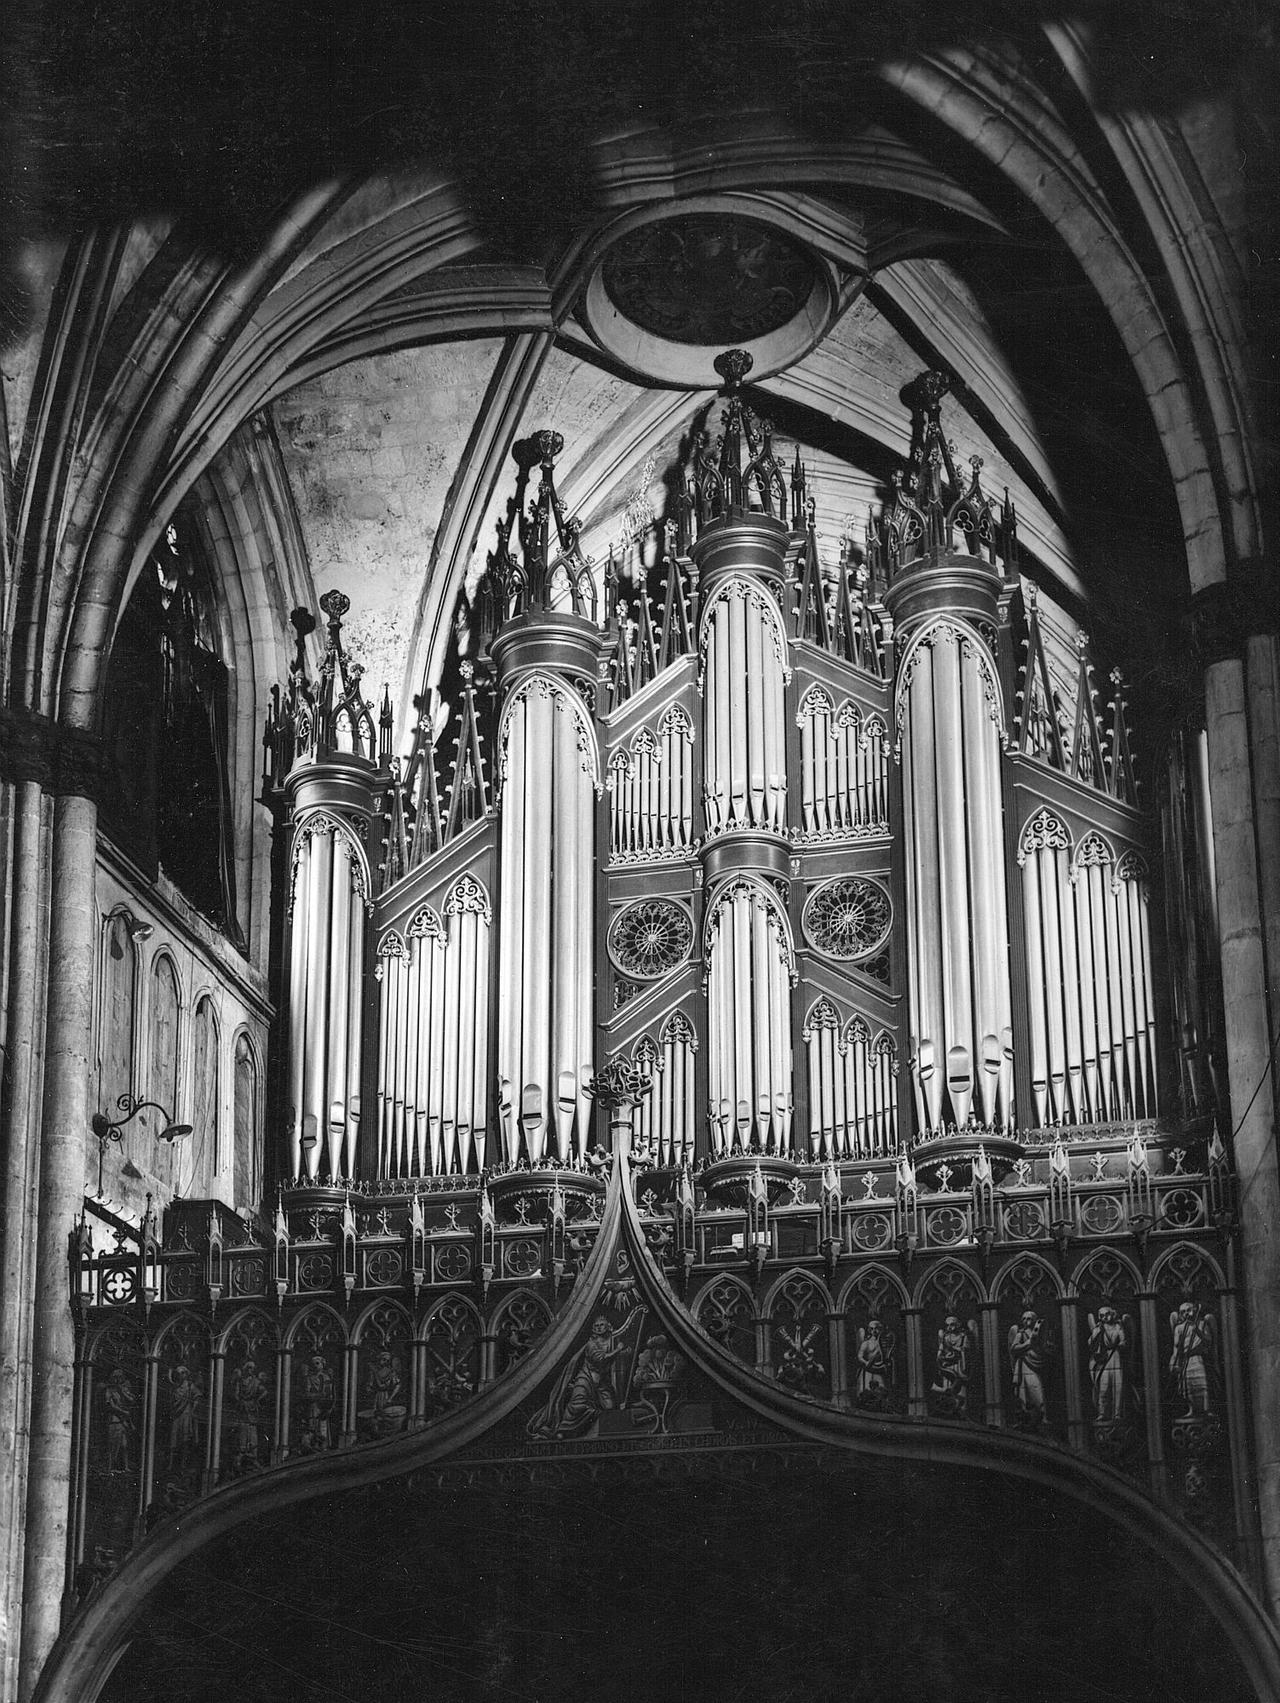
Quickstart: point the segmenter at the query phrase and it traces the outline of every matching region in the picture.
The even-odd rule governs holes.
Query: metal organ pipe
[[[476,879],[464,874],[446,895],[443,920],[429,905],[421,908],[408,925],[405,940],[393,928],[377,948],[381,974],[381,1024],[379,1049],[380,1169],[383,1175],[408,1176],[468,1173],[483,1168],[488,1111],[487,1042],[489,1003],[490,917],[488,894]]]
[[[961,646],[956,636],[943,634],[933,649],[934,677],[935,761],[938,819],[937,848],[939,887],[943,925],[941,935],[943,1008],[947,1085],[956,1124],[963,1127],[970,1119],[974,1074],[973,1014],[970,981],[970,961],[980,948],[963,927],[968,907],[966,805],[961,728],[960,678]]]
[[[309,886],[310,836],[303,836],[297,845],[294,863],[291,908],[290,969],[289,996],[291,1175],[299,1178],[302,1174],[302,1147],[306,1053],[307,926],[309,914],[308,898]]]
[[[290,1122],[290,1159],[297,1168],[294,1174],[312,1180],[325,1173],[331,1180],[354,1174],[360,1102],[360,1015],[362,1003],[365,900],[364,870],[360,852],[345,825],[323,812],[304,813],[296,829],[292,859],[292,905],[290,917],[288,1006]]]
[[[504,1132],[506,1160],[565,1160],[585,1150],[591,1108],[586,1089],[591,1073],[593,1026],[593,732],[580,701],[556,678],[539,674],[519,681],[502,714],[506,756],[501,797],[500,891],[503,897],[499,959],[498,1073],[512,1102],[512,1126]],[[625,786],[615,785],[613,809],[621,796],[633,822],[650,785],[633,751]],[[622,844],[640,844],[624,832]]]
[[[333,866],[333,830],[323,829],[313,832],[307,900],[308,963],[306,973],[306,998],[304,1108],[302,1146],[306,1175],[313,1180],[319,1172],[329,1099],[325,1066],[326,1060],[330,898]]]
[[[1094,974],[1094,996],[1098,1036],[1099,1073],[1101,1086],[1101,1116],[1105,1118],[1116,1116],[1113,1066],[1111,986],[1108,962],[1105,885],[1107,878],[1101,865],[1095,861],[1087,868],[1089,920]]]
[[[980,668],[972,657],[963,677],[963,719],[967,790],[977,804],[973,815],[977,837],[970,861],[970,904],[980,939],[1006,942],[1008,933],[1003,844],[999,745]],[[1001,1107],[1007,1123],[1013,1116],[1012,1011],[1006,952],[1003,945],[997,954],[974,953],[973,960],[976,1009],[983,1019],[977,1026],[977,1076],[983,1123],[995,1125]]]
[[[784,832],[786,825],[786,773],[784,725],[785,705],[783,670],[775,649],[775,635],[763,634],[762,675],[765,693],[764,725],[766,789],[770,807],[769,824],[776,832]]]
[[[1084,1049],[1078,992],[1080,984],[1074,897],[1069,877],[1069,848],[1063,847],[1054,850],[1054,879],[1062,946],[1063,999],[1066,1036],[1066,1066],[1072,1118],[1078,1122],[1086,1121],[1089,1116],[1084,1088]]]
[[[709,835],[745,827],[785,832],[785,793],[784,675],[779,653],[779,626],[759,592],[740,579],[733,579],[720,589],[704,613],[704,663],[703,688],[707,742],[704,758],[704,794]]]
[[[504,1137],[510,1152],[517,1151],[516,1120],[519,1114],[519,1061],[521,1054],[521,1010],[518,995],[518,974],[521,961],[524,851],[522,797],[524,769],[525,724],[523,703],[513,705],[507,731],[507,746],[504,754],[502,832],[499,890],[500,916],[497,1033],[497,1065],[505,1125]]]
[[[754,1145],[761,1151],[787,1153],[791,1150],[791,1056],[789,1032],[790,949],[784,922],[762,885],[748,880],[728,882],[713,900],[709,929],[708,1001],[711,1019],[711,1052],[709,1062],[713,1143],[718,1153],[732,1142],[745,1151]]]
[[[1102,1111],[1099,1090],[1099,1030],[1095,993],[1097,981],[1094,962],[1094,945],[1089,897],[1088,870],[1077,863],[1073,865],[1070,877],[1073,893],[1073,903],[1078,960],[1078,998],[1080,1011],[1086,1116],[1089,1121],[1101,1119]]]
[[[908,689],[906,738],[911,757],[905,777],[911,788],[904,804],[909,924],[914,942],[911,1010],[913,1064],[921,1095],[924,1127],[930,1131],[942,1128],[946,1047],[943,1014],[943,985],[941,943],[943,922],[938,863],[939,822],[937,809],[932,658],[930,648],[922,646],[915,657],[915,670]]]
[[[515,808],[523,808],[525,823],[524,890],[520,985],[517,993],[522,1005],[522,1041],[518,1079],[520,1116],[528,1157],[536,1165],[545,1154],[552,1087],[549,1069],[553,858],[558,848],[553,839],[553,806],[556,783],[553,748],[553,703],[547,683],[537,680],[524,700],[527,730],[526,762],[520,789],[514,800]]]
[[[349,1084],[347,1034],[350,985],[350,921],[352,874],[347,847],[340,845],[335,847],[329,930],[331,943],[329,970],[327,1051],[330,1075],[328,1112],[325,1129],[329,1176],[342,1176],[348,1108],[348,1093],[358,1085],[358,1075]]]
[[[575,787],[573,829],[577,843],[576,866],[582,876],[578,890],[569,889],[570,906],[568,925],[575,931],[576,949],[575,1002],[577,1047],[569,1066],[576,1071],[575,1121],[572,1133],[573,1148],[579,1160],[586,1153],[592,1106],[586,1090],[593,1072],[594,1032],[594,907],[592,901],[594,865],[593,787],[585,771],[575,743],[571,756],[574,765]]]
[[[977,636],[948,623],[939,623],[913,640],[899,699],[904,748],[904,792],[913,1063],[925,1128],[936,1134],[949,1124],[962,1126],[980,1110],[984,1122],[1004,1127],[1012,1117],[1008,1037],[1011,1027],[997,730],[988,711],[989,667]]]
[[[1042,1121],[1079,1122],[1155,1115],[1154,1025],[1146,899],[1137,862],[1126,856],[1112,879],[1112,854],[1094,831],[1086,833],[1072,859],[1068,831],[1061,820],[1042,807],[1028,822],[1020,842],[1026,916],[1033,1071],[1037,1114]]]

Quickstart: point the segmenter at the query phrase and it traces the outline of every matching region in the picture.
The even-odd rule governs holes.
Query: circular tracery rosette
[[[891,899],[885,888],[871,878],[858,876],[830,880],[814,890],[806,902],[802,922],[805,938],[814,949],[829,958],[845,961],[867,958],[883,946],[891,930],[893,915]]]
[[[654,980],[666,974],[686,960],[693,942],[693,925],[688,910],[671,899],[650,898],[627,905],[615,916],[609,931],[609,951],[614,964],[624,975],[643,980]]]

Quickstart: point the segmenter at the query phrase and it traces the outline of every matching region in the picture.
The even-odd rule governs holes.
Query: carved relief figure
[[[171,1402],[168,1463],[171,1469],[184,1470],[191,1465],[197,1451],[199,1403],[203,1390],[186,1365],[179,1363],[170,1370]]]
[[[1050,1345],[1047,1341],[1042,1320],[1032,1308],[1023,1311],[1018,1322],[1010,1327],[1007,1340],[1008,1352],[1012,1372],[1018,1424],[1026,1428],[1038,1428],[1044,1423],[1046,1407],[1043,1368],[1044,1356]]]
[[[1112,1305],[1102,1304],[1096,1317],[1089,1314],[1089,1365],[1095,1422],[1100,1425],[1109,1425],[1127,1419],[1132,1395],[1130,1363],[1133,1337],[1132,1321],[1128,1315],[1120,1315]]]
[[[595,1423],[601,1412],[615,1408],[630,1379],[617,1380],[618,1362],[628,1351],[628,1338],[632,1324],[642,1319],[647,1309],[639,1307],[615,1330],[603,1314],[594,1320],[588,1341],[561,1374],[546,1405],[529,1421],[528,1432],[533,1437],[566,1438],[583,1434]]]
[[[321,1354],[313,1354],[308,1360],[302,1374],[303,1415],[298,1442],[300,1451],[310,1452],[328,1448],[332,1441],[330,1419],[335,1403],[335,1387],[333,1375]]]
[[[859,1406],[882,1410],[889,1404],[894,1378],[894,1355],[895,1339],[893,1333],[885,1331],[882,1320],[872,1317],[864,1328],[858,1327],[855,1342],[855,1399]]]
[[[971,1348],[976,1353],[978,1330],[976,1320],[961,1321],[955,1314],[948,1314],[938,1332],[934,1376],[930,1389],[939,1410],[947,1415],[964,1416],[968,1406],[971,1369]]]
[[[251,1356],[232,1374],[231,1391],[234,1408],[236,1443],[234,1461],[238,1468],[254,1467],[260,1463],[260,1427],[262,1411],[268,1392],[268,1385]]]
[[[111,1473],[128,1471],[130,1449],[135,1430],[134,1410],[138,1401],[132,1382],[123,1368],[118,1366],[110,1374],[104,1390],[104,1404],[106,1415],[107,1447],[107,1471]]]
[[[407,1410],[402,1397],[403,1383],[399,1359],[385,1349],[379,1352],[369,1373],[366,1385],[366,1396],[368,1404],[360,1416],[377,1436],[390,1435],[403,1427]]]
[[[1214,1321],[1200,1302],[1188,1298],[1170,1316],[1173,1346],[1169,1364],[1176,1396],[1184,1405],[1183,1417],[1206,1417],[1212,1409],[1212,1380],[1216,1367],[1216,1339]]]

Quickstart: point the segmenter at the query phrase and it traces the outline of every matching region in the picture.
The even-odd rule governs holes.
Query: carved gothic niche
[[[1041,1262],[1030,1257],[1018,1259],[1003,1270],[997,1283],[999,1348],[1002,1364],[1001,1393],[1007,1422],[1014,1428],[1035,1436],[1067,1437],[1067,1411],[1059,1287],[1051,1271]]]
[[[1206,1256],[1197,1247],[1177,1246],[1164,1257],[1155,1273],[1158,1360],[1165,1385],[1161,1395],[1172,1492],[1187,1517],[1225,1548],[1231,1549],[1228,1368],[1223,1349],[1219,1297],[1219,1277]]]
[[[1093,1255],[1075,1276],[1074,1287],[1078,1297],[1077,1313],[1082,1375],[1082,1398],[1091,1444],[1102,1458],[1143,1480],[1147,1473],[1146,1414],[1138,1276],[1130,1264],[1108,1249]]]
[[[785,1277],[771,1297],[768,1314],[771,1369],[778,1384],[789,1392],[829,1400],[832,1394],[832,1367],[827,1321],[830,1302],[818,1284],[804,1273],[794,1272]]]
[[[411,1320],[402,1306],[390,1301],[378,1304],[364,1320],[359,1330],[357,1360],[356,1425],[358,1439],[372,1442],[404,1431],[411,1412]]]
[[[928,1410],[934,1417],[982,1422],[984,1395],[979,1299],[976,1280],[960,1267],[947,1264],[936,1268],[926,1280],[921,1294],[922,1308],[923,1375]]]
[[[192,1314],[181,1313],[166,1327],[157,1344],[157,1411],[154,1470],[150,1509],[156,1514],[172,1512],[186,1505],[200,1493],[207,1452],[209,1417],[209,1331],[205,1322]]]
[[[146,1343],[142,1332],[133,1321],[115,1320],[97,1337],[92,1350],[88,1453],[88,1485],[82,1565],[109,1568],[130,1549],[141,1508],[146,1377]]]
[[[752,357],[754,379],[792,364],[810,350],[828,328],[838,298],[835,269],[789,232],[763,218],[757,205],[749,217],[734,205],[734,197],[702,197],[683,202],[679,210],[657,209],[638,219],[629,215],[604,253],[588,283],[580,310],[589,332],[604,349],[647,378],[693,386],[716,386],[714,356],[727,347],[744,348]]]
[[[267,1466],[277,1441],[275,1425],[278,1358],[276,1326],[267,1315],[252,1310],[238,1316],[225,1336],[220,1423],[219,1478],[226,1481]]]
[[[864,1412],[904,1414],[907,1409],[908,1353],[903,1291],[897,1281],[884,1271],[873,1268],[858,1275],[846,1292],[842,1320],[846,1333],[846,1359],[849,1370],[848,1383],[855,1407]]]

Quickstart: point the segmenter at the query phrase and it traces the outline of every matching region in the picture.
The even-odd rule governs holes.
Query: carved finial
[[[902,398],[913,412],[925,413],[935,420],[943,398],[952,392],[952,383],[950,377],[942,371],[931,369],[920,374],[903,389]]]
[[[563,451],[564,441],[562,434],[548,428],[542,428],[533,434],[533,441],[536,446],[544,472],[551,472],[555,459]]]
[[[754,365],[753,358],[747,351],[740,349],[730,349],[717,356],[713,364],[716,371],[725,381],[726,388],[731,392],[736,391]]]
[[[634,1103],[651,1085],[651,1079],[634,1064],[620,1057],[614,1057],[594,1074],[586,1086],[586,1091],[597,1103],[607,1107],[616,1107]]]
[[[320,600],[320,607],[327,617],[331,643],[337,644],[342,621],[350,607],[350,599],[344,594],[335,588],[324,594]]]

